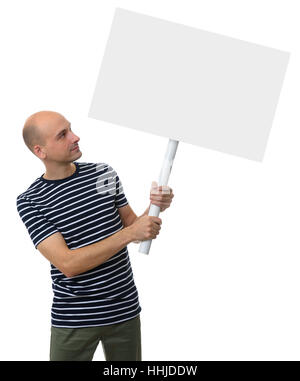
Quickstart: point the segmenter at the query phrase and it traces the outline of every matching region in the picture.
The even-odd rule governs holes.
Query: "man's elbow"
[[[76,275],[76,274],[73,273],[65,270],[66,271],[62,271],[66,278],[70,278]]]
[[[77,275],[74,268],[73,264],[70,257],[70,254],[68,254],[68,255],[65,259],[60,265],[59,270],[68,278],[70,278],[76,275]]]
[[[75,268],[73,263],[70,261],[69,261],[63,265],[61,270],[66,277],[69,278],[73,277],[83,272],[81,271],[77,271],[79,270]]]
[[[69,278],[82,274],[85,270],[80,268],[77,263],[71,262],[70,260],[62,266],[61,272],[68,278]]]
[[[76,275],[74,273],[72,270],[68,265],[64,264],[62,266],[61,264],[58,268],[61,272],[62,273],[66,276],[64,277],[70,278]]]

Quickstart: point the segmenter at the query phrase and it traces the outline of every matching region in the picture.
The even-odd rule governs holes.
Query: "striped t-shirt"
[[[72,175],[66,178],[57,180],[48,180],[40,176],[30,185],[28,189],[17,197],[17,210],[28,231],[35,248],[42,240],[59,231],[64,238],[69,249],[76,249],[102,240],[121,230],[123,225],[117,209],[128,204],[121,182],[115,170],[107,164],[101,163],[74,162],[76,170]],[[102,264],[88,271],[72,277],[67,277],[51,263],[51,273],[53,294],[53,301],[51,311],[51,326],[70,328],[100,326],[112,324],[128,320],[138,315],[141,309],[127,248],[126,246]]]

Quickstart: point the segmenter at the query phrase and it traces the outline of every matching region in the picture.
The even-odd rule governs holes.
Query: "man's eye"
[[[60,137],[61,137],[65,136],[66,132],[63,132]],[[70,130],[71,131],[72,131],[71,127]]]

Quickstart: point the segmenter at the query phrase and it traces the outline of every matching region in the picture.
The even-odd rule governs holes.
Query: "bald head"
[[[64,116],[56,112],[50,111],[42,111],[35,113],[28,117],[25,122],[23,129],[23,138],[26,145],[34,154],[34,146],[37,145],[44,146],[46,143],[47,134],[48,130],[52,128],[55,124],[59,123],[63,119],[65,119]]]

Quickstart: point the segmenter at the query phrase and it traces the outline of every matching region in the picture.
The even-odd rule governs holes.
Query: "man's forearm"
[[[99,265],[103,263],[131,242],[133,241],[131,230],[127,228],[125,228],[107,238],[93,244],[88,245],[80,248],[68,251],[69,258],[67,266],[66,265],[68,275],[66,276],[71,277],[80,274],[94,268]]]
[[[132,215],[130,220],[128,219],[127,218],[126,224],[125,226],[127,227],[133,224],[137,219],[137,218],[141,217],[145,215],[148,215],[150,207],[151,203],[149,206],[141,216],[138,216],[134,214],[133,218]]]

